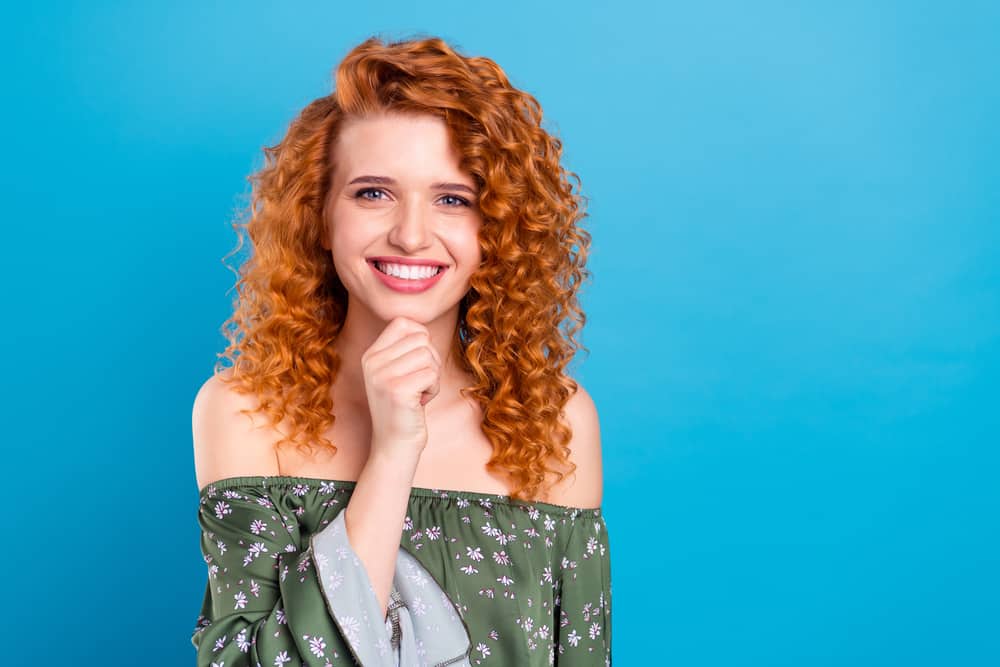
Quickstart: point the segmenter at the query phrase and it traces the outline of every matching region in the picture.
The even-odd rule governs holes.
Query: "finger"
[[[390,360],[377,370],[382,373],[387,373],[392,377],[401,377],[426,368],[436,373],[440,372],[439,366],[428,348],[422,346],[413,348]]]
[[[431,358],[436,364],[440,365],[432,347],[429,343],[429,335],[423,331],[414,331],[375,353],[368,356],[369,364],[375,369],[383,368],[414,350],[426,349],[430,354]]]
[[[423,367],[405,375],[397,377],[392,381],[391,392],[397,396],[404,397],[408,401],[415,397],[423,405],[426,401],[421,399],[435,397],[439,390],[437,375],[431,368]]]
[[[368,357],[371,357],[390,347],[410,334],[422,332],[427,332],[426,327],[419,323],[403,316],[399,316],[391,321],[376,338],[364,355]]]

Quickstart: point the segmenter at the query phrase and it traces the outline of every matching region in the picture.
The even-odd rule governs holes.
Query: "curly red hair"
[[[541,128],[542,110],[535,97],[512,86],[500,66],[486,57],[464,57],[440,38],[384,42],[373,36],[349,52],[335,71],[335,92],[309,103],[291,123],[285,136],[276,146],[264,147],[265,165],[248,179],[253,187],[246,222],[234,222],[241,249],[246,229],[254,252],[239,268],[233,315],[221,328],[229,344],[214,366],[219,375],[224,357],[233,364],[227,381],[240,393],[255,395],[272,424],[288,424],[292,432],[275,446],[292,443],[312,454],[314,446],[338,449],[323,433],[335,420],[331,391],[340,361],[332,346],[345,319],[348,298],[328,252],[321,247],[323,207],[332,170],[331,148],[345,119],[386,112],[431,114],[444,119],[460,154],[460,167],[477,181],[483,224],[478,238],[484,260],[461,303],[452,353],[477,382],[461,392],[476,399],[483,411],[482,430],[494,446],[488,469],[505,473],[513,483],[512,497],[537,501],[576,467],[569,459],[572,429],[561,421],[564,407],[579,385],[564,372],[577,349],[585,349],[575,338],[587,319],[576,298],[580,285],[591,274],[584,268],[592,237],[578,225],[586,216],[583,197],[572,190],[571,177],[580,186],[580,178],[560,165],[562,142]],[[549,466],[555,461],[566,468],[565,473]]]

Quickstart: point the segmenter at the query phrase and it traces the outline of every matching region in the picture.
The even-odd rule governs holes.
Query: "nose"
[[[430,241],[431,237],[429,226],[430,220],[430,215],[416,198],[397,208],[397,216],[389,235],[389,242],[400,248],[408,254],[416,252],[426,247]]]

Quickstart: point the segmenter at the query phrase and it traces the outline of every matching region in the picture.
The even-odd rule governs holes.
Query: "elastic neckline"
[[[601,516],[602,508],[582,508],[538,501],[527,501],[514,498],[508,495],[462,490],[440,489],[412,486],[410,496],[443,500],[459,498],[475,501],[487,500],[493,503],[527,508],[531,507],[553,514],[574,514],[591,513],[593,517]],[[225,489],[251,486],[261,488],[288,486],[299,484],[308,484],[312,486],[327,484],[342,489],[352,489],[357,485],[357,481],[328,479],[299,476],[276,475],[272,476],[238,476],[222,478],[211,483],[199,490],[199,498],[206,497],[210,488]]]

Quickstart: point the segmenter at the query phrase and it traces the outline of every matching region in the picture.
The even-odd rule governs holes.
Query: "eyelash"
[[[378,201],[375,199],[368,198],[361,196],[367,192],[385,192],[380,188],[364,188],[355,192],[354,197],[356,199],[364,199],[368,201]],[[469,207],[470,205],[469,201],[456,195],[447,194],[443,197],[449,197],[460,202],[459,206],[464,206]]]

